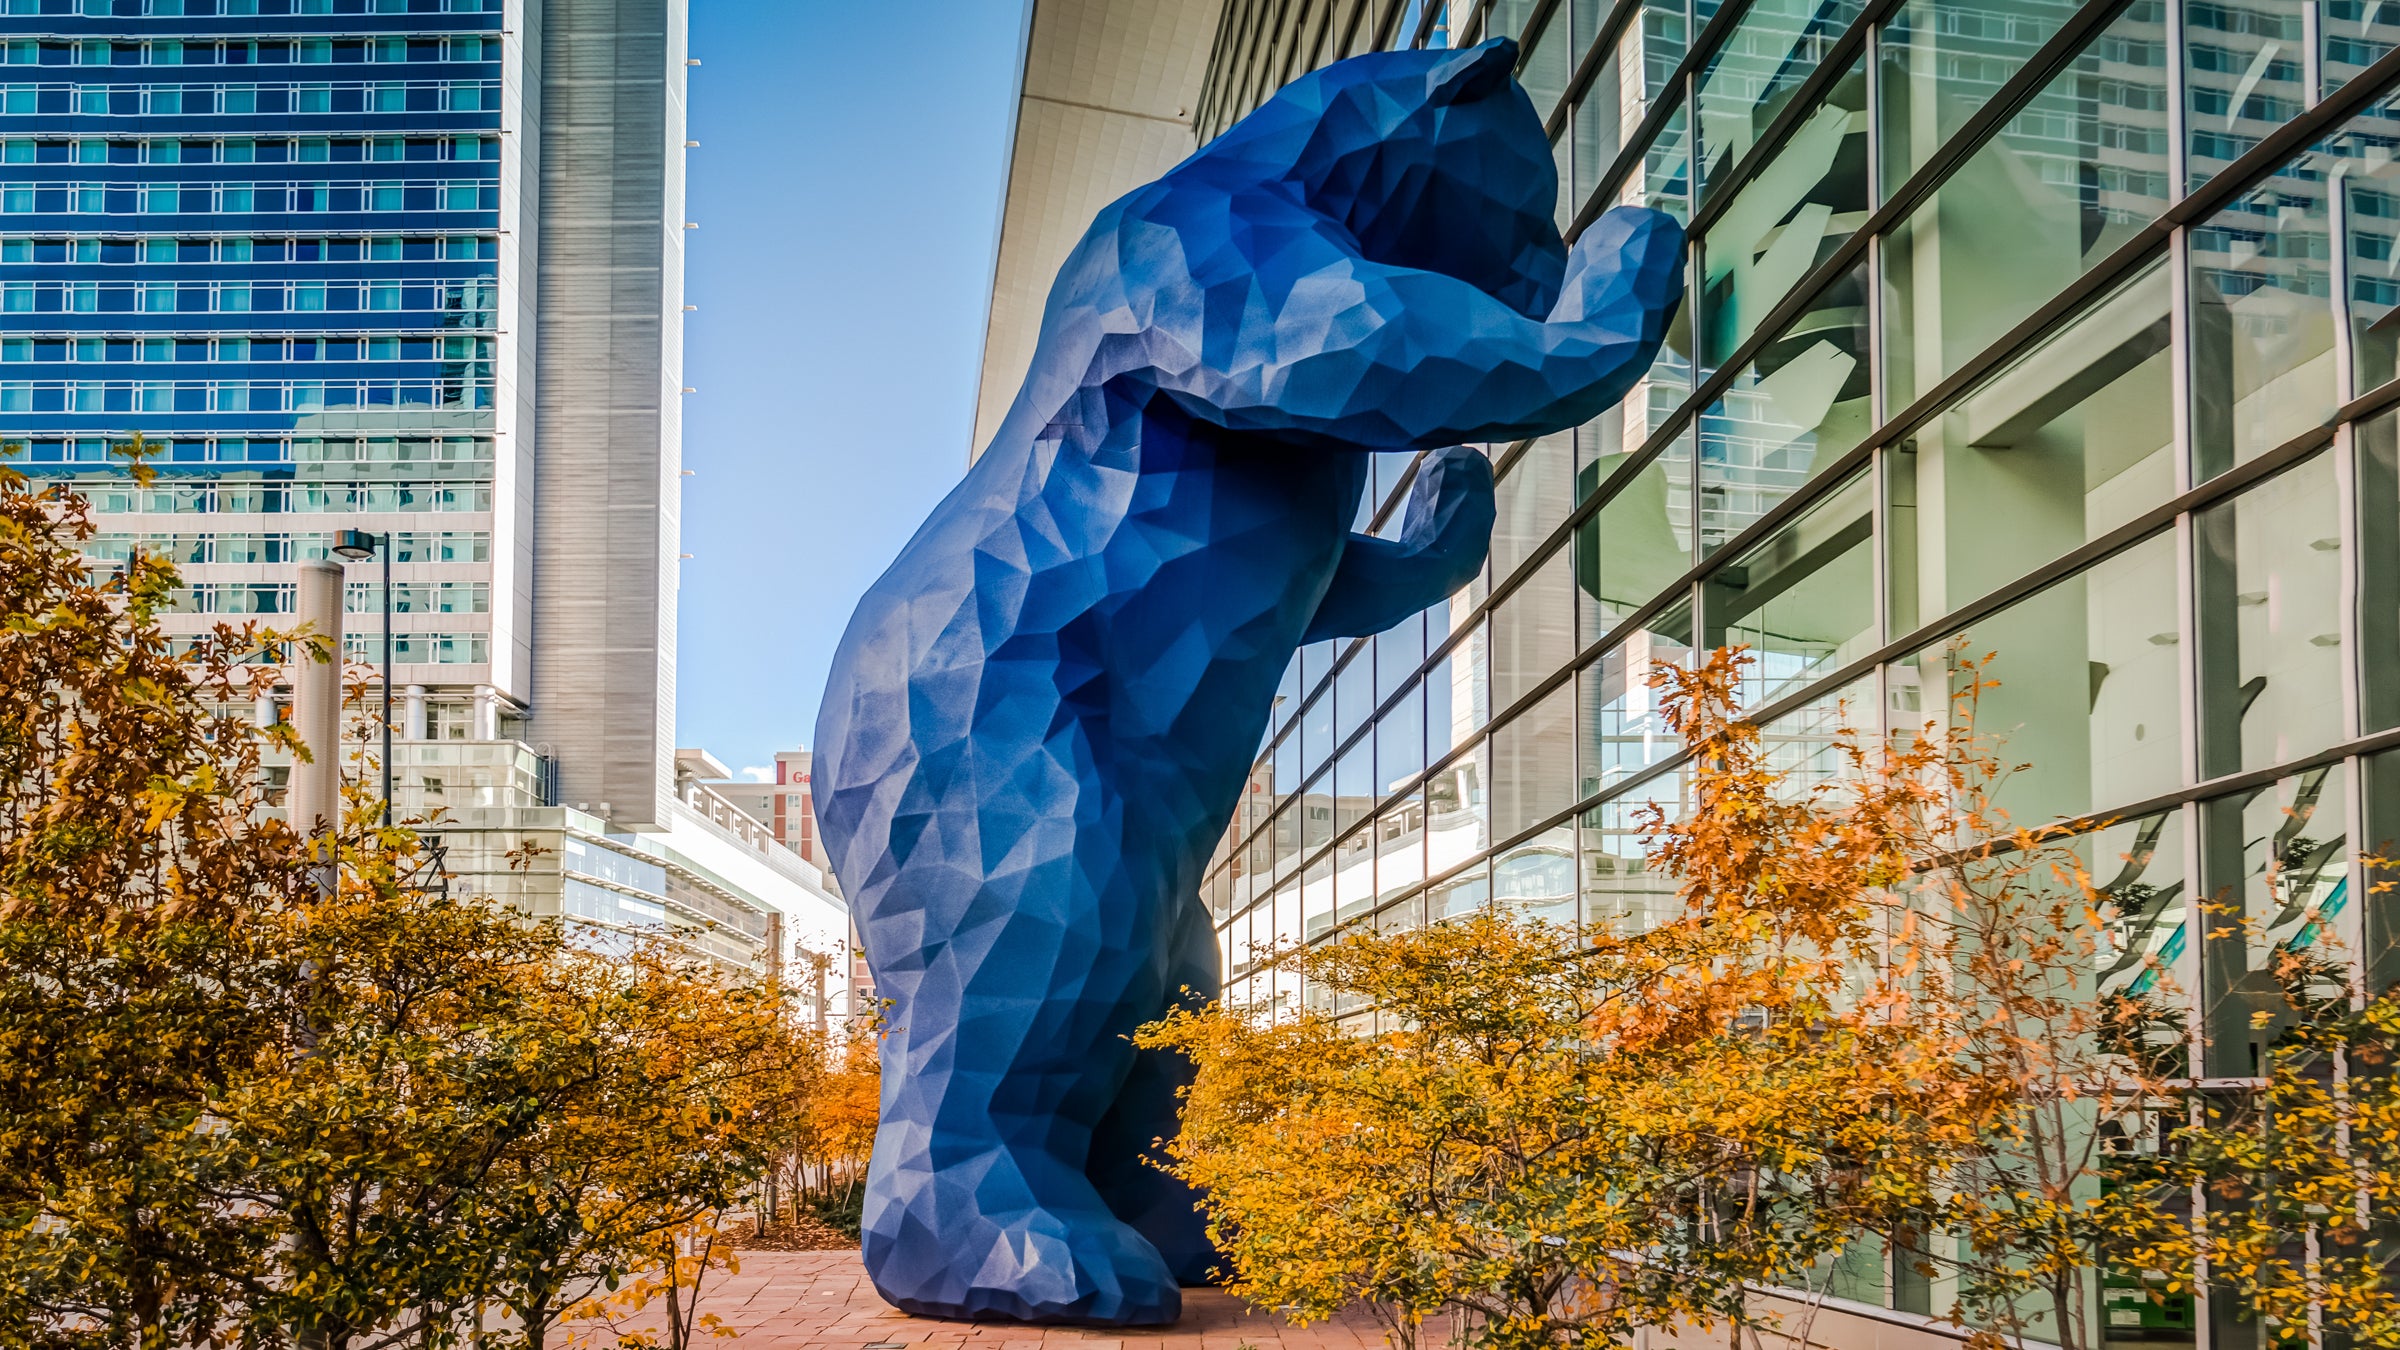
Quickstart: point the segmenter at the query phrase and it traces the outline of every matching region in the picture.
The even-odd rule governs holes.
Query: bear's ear
[[[1458,52],[1437,66],[1431,76],[1428,103],[1436,107],[1475,101],[1504,89],[1512,76],[1519,50],[1512,38],[1500,37]]]

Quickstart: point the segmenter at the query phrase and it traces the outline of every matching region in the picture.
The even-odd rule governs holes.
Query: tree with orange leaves
[[[1506,1348],[1620,1339],[1639,1326],[1761,1324],[1758,1284],[1801,1290],[1801,1321],[1845,1248],[1898,1235],[1912,1262],[1956,1291],[1941,1313],[1992,1334],[2095,1345],[2090,1282],[2110,1251],[2173,1221],[2152,1187],[2104,1184],[2111,1136],[2155,1107],[2166,1084],[2127,1045],[2139,1011],[2089,997],[2104,900],[2064,835],[2008,828],[1987,800],[2002,767],[1971,729],[1977,671],[1967,662],[1959,719],[1882,745],[1837,735],[1830,749],[1842,772],[1807,784],[1773,765],[1739,709],[1739,650],[1660,676],[1665,713],[1689,750],[1688,810],[1644,819],[1650,862],[1679,878],[1680,911],[1645,929],[1568,932],[1491,913],[1423,930],[1281,951],[1277,961],[1335,992],[1382,1006],[1394,1030],[1351,1038],[1314,1010],[1268,1021],[1223,1008],[1177,1015],[1143,1032],[1143,1043],[1182,1049],[1198,1067],[1171,1165],[1203,1189],[1236,1292],[1309,1319],[1364,1300],[1407,1342],[1427,1316],[1449,1313],[1468,1344]]]

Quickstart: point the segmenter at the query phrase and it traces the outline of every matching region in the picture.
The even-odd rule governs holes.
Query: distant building
[[[768,825],[777,841],[822,869],[830,870],[815,820],[810,784],[811,752],[806,749],[776,752],[772,780],[730,779],[710,786],[760,822]]]
[[[838,883],[832,875],[815,815],[811,787],[812,751],[801,749],[775,753],[772,781],[726,778],[708,782],[706,788],[768,829],[774,839],[818,869],[828,889],[838,896]],[[873,978],[858,943],[855,929],[847,930],[843,946],[846,983],[851,996],[848,1011],[865,1011],[874,998]]]
[[[664,925],[722,960],[773,966],[802,944],[840,947],[847,918],[820,872],[686,782],[673,747],[685,219],[686,0],[6,0],[0,11],[0,440],[18,469],[88,496],[99,528],[86,551],[103,566],[139,549],[173,559],[185,581],[165,628],[183,639],[221,622],[291,623],[295,562],[326,558],[336,530],[379,534],[391,554],[399,811],[445,813],[437,829],[461,882],[511,896],[531,911],[606,926]],[[345,650],[354,662],[380,657],[381,563],[351,564]],[[111,449],[139,434],[153,450],[154,479],[137,483]]]

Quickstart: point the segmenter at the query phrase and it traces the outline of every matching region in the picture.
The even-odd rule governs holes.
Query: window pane
[[[1682,5],[1647,0],[1616,39],[1611,57],[1604,58],[1573,114],[1574,171],[1579,184],[1595,184],[1604,175],[1666,87],[1686,48],[1686,22]],[[1579,9],[1578,46],[1585,42]]]
[[[2312,153],[2287,166],[2191,232],[2195,477],[2208,478],[2329,420],[2336,402],[2334,335],[2336,316],[2331,287],[2329,219],[2319,157]]]
[[[1534,706],[1494,731],[1491,768],[1492,830],[1494,839],[1506,839],[1573,805],[1577,799],[1573,725],[1574,691],[1571,683],[1551,692]]]
[[[2194,517],[2203,776],[2268,767],[2312,752],[2341,739],[2341,552],[2332,455],[2320,454]]]
[[[1376,722],[1374,733],[1380,792],[1387,794],[1400,789],[1422,771],[1425,765],[1422,685],[1412,684],[1404,697]]]
[[[1496,857],[1492,866],[1493,897],[1498,907],[1529,918],[1570,926],[1576,922],[1576,877],[1575,832],[1571,825],[1561,825]]]
[[[1853,775],[1852,763],[1838,750],[1845,734],[1870,744],[1879,733],[1873,722],[1877,711],[1873,673],[1837,689],[1827,690],[1760,727],[1761,744],[1770,768],[1785,774],[1784,792],[1792,798],[1820,785]]]
[[[1485,865],[1478,865],[1431,888],[1427,897],[1427,913],[1434,922],[1483,910],[1488,903],[1489,889]]]
[[[2364,730],[2376,731],[2400,724],[2400,413],[2386,412],[2356,425],[2359,562],[2357,566],[2359,630],[2362,648],[2356,666]]]
[[[1643,159],[1611,193],[1607,205],[1640,205],[1666,212],[1688,223],[1690,212],[1690,141],[1687,109],[1679,105],[1665,118],[1655,138],[1643,154]],[[1668,344],[1675,345],[1671,331]]]
[[[1743,707],[1755,707],[1790,694],[1871,649],[1875,642],[1871,478],[1859,474],[1820,503],[1703,581],[1704,647],[1748,646],[1750,661],[1742,675],[1740,696]]]
[[[1331,864],[1334,898],[1330,926],[1336,928],[1354,921],[1371,911],[1376,901],[1374,867],[1376,830],[1370,825],[1344,837],[1336,844]]]
[[[1387,902],[1413,889],[1425,879],[1424,846],[1426,815],[1421,794],[1413,793],[1389,805],[1378,817],[1375,828],[1376,876],[1379,895]]]
[[[1594,642],[1677,581],[1692,564],[1690,437],[1687,432],[1623,484],[1595,516],[1578,526],[1573,544],[1575,573],[1581,607],[1580,642]],[[1587,480],[1595,482],[1616,467],[1605,461],[1586,468]]]
[[[2367,860],[2366,891],[2360,898],[2364,908],[2358,928],[2370,999],[2400,982],[2400,887],[2387,884],[2400,881],[2400,751],[2390,751],[2365,760],[2366,807],[2363,858]]]
[[[2296,116],[2306,106],[2304,25],[2299,5],[2285,3],[2240,4],[2230,0],[2185,0],[2185,30],[2189,187],[2197,188],[2279,126]]]
[[[2115,21],[1884,240],[1886,407],[1896,413],[2014,326],[2141,228],[2168,204],[2166,135],[2120,110],[2164,92],[2163,37],[2139,16],[2156,6],[2138,5]]]
[[[2123,805],[2172,790],[2181,782],[2180,708],[2174,535],[2164,532],[1987,617],[1956,636],[1886,669],[1892,734],[1959,724],[1971,710],[1976,733],[1999,741],[2005,761],[2025,766],[2010,773],[1994,792],[1995,805],[2017,824],[2028,826]],[[1955,702],[1968,688],[1967,660],[1981,660],[1982,688],[1970,709]]]
[[[1558,4],[1540,30],[1528,41],[1512,28],[1509,35],[1518,37],[1524,50],[1520,58],[1517,78],[1532,99],[1536,113],[1546,121],[1564,94],[1572,71],[1574,53],[1567,6]],[[1529,11],[1537,7],[1533,0],[1498,0],[1495,13],[1515,5]]]
[[[1491,616],[1492,700],[1494,711],[1505,710],[1543,680],[1570,665],[1577,651],[1574,628],[1575,606],[1571,552],[1562,548],[1538,566],[1528,580],[1499,604]]]
[[[1885,459],[1891,523],[1889,579],[1894,633],[1916,628],[2123,524],[2172,497],[2175,488],[2168,271],[2161,262],[2064,325],[2060,330],[1923,425]]]
[[[1705,199],[1708,182],[1729,170],[1782,110],[1796,90],[1821,64],[1835,41],[1860,12],[1860,0],[1755,0],[1706,66],[1698,86]]]
[[[1473,751],[1456,758],[1428,779],[1425,790],[1428,812],[1427,869],[1435,875],[1483,850],[1490,843],[1487,788],[1490,751],[1488,740],[1480,740]]]
[[[1717,369],[1765,316],[1864,222],[1868,210],[1864,64],[1854,66],[1710,226],[1702,249],[1705,271],[1700,296],[1703,318],[1703,367]]]
[[[1581,814],[1580,841],[1583,922],[1589,931],[1642,932],[1680,912],[1676,878],[1647,864],[1645,840],[1640,830],[1645,808],[1656,804],[1670,822],[1687,816],[1690,804],[1685,799],[1686,776],[1680,769],[1663,775],[1622,796],[1608,800]]]
[[[1880,45],[1880,169],[1884,198],[1902,184],[1967,123],[2078,8],[2065,0],[1909,0],[1882,27]],[[2163,86],[2154,112],[2164,128]]]
[[[2105,898],[2103,940],[2094,953],[2098,993],[2150,999],[2183,985],[2175,971],[2188,942],[2189,898],[2184,877],[2183,812],[2178,809],[2137,820],[2112,824],[2074,840],[2094,887]]]
[[[1490,574],[1496,581],[1508,578],[1565,518],[1574,500],[1569,487],[1574,468],[1573,433],[1563,432],[1533,441],[1509,467],[1495,488],[1496,519],[1490,542]]]
[[[1703,553],[1711,552],[1825,469],[1865,437],[1871,419],[1864,263],[1829,286],[1797,320],[1774,340],[1699,419],[1701,535]]]
[[[1688,664],[1692,654],[1689,603],[1674,606],[1578,672],[1580,797],[1594,796],[1644,768],[1679,753],[1682,745],[1658,711],[1658,696],[1648,682],[1657,666]]]
[[[2328,959],[2329,924],[2348,903],[2346,815],[2341,764],[2323,766],[2252,791],[2202,804],[2202,878],[2212,909],[2201,918],[2205,1072],[2215,1076],[2256,1076],[2264,1072],[2265,1053],[2294,1022],[2285,998],[2286,980],[2306,978],[2306,966]],[[2279,963],[2294,956],[2301,971],[2277,972]]]
[[[1435,761],[1469,739],[1489,718],[1487,669],[1482,631],[1478,631],[1454,646],[1425,675],[1426,734],[1426,758]]]
[[[2329,95],[2362,72],[2369,65],[2400,44],[2400,11],[2379,0],[2323,0],[2320,27],[2322,40],[2324,93]]]

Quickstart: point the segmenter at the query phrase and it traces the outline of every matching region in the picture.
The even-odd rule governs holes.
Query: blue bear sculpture
[[[1198,885],[1242,792],[1282,672],[1301,643],[1377,632],[1447,597],[1481,568],[1494,514],[1489,462],[1456,443],[1504,441],[1573,427],[1614,405],[1651,362],[1680,298],[1682,232],[1669,216],[1624,208],[1602,217],[1569,255],[1552,220],[1558,183],[1541,121],[1512,76],[1517,49],[1502,39],[1472,49],[1363,55],[1302,77],[1181,165],[1101,211],[1055,280],[1028,377],[990,445],[863,599],[838,648],[817,729],[814,787],[822,828],[888,1014],[882,1109],[863,1210],[863,1258],[878,1292],[900,1310],[951,1318],[1118,1325],[1169,1323],[1215,1259],[1192,1193],[1147,1160],[1176,1124],[1179,1063],[1136,1051],[1126,1036],[1176,1003],[1217,992],[1219,951]],[[1397,540],[1352,534],[1374,452],[1426,451]]]

